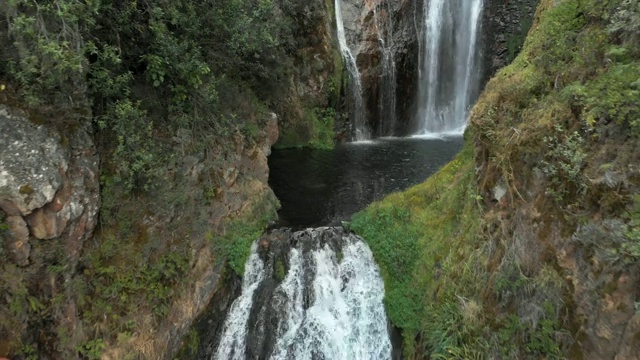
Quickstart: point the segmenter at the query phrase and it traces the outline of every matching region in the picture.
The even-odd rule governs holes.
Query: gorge
[[[0,273],[0,358],[19,359],[403,358],[412,359],[640,359],[640,145],[639,139],[640,9],[635,0],[486,0],[482,1],[260,0],[107,2],[17,1],[0,3]]]
[[[361,239],[357,243],[362,250],[354,252],[344,241],[355,241],[346,235],[333,236],[334,245],[330,249],[324,239],[342,228],[310,228],[292,235],[269,235],[255,241],[246,264],[241,293],[231,306],[221,333],[204,342],[219,343],[215,355],[201,350],[198,357],[216,359],[308,359],[315,358],[338,359],[391,359],[391,346],[387,321],[382,305],[384,294],[381,279],[369,250]],[[280,150],[270,156],[283,159],[270,161],[271,185],[281,202],[280,222],[292,227],[323,226],[348,221],[353,214],[392,191],[403,190],[424,180],[433,171],[412,173],[417,168],[437,168],[451,160],[460,146],[425,140],[418,146],[405,141],[375,142],[377,146],[361,143],[372,138],[364,107],[361,77],[356,60],[346,40],[341,0],[335,0],[335,12],[338,42],[348,76],[347,97],[354,141],[361,144],[338,147],[333,154],[295,155],[301,151]],[[422,41],[427,44],[419,56],[421,64],[419,84],[417,124],[420,135],[462,132],[466,124],[468,107],[473,98],[472,87],[477,87],[477,79],[472,74],[479,74],[476,45],[482,2],[443,2],[436,0],[424,2]],[[378,109],[382,134],[395,126],[396,101],[392,17],[383,17],[380,11],[390,11],[389,3],[383,1],[372,5],[374,27],[379,48],[380,88]],[[452,148],[440,161],[429,148]],[[285,254],[272,253],[269,249],[278,240],[286,243],[274,246]],[[331,158],[336,159],[345,170],[333,170]],[[410,158],[406,153],[413,145],[419,149]],[[385,171],[385,163],[396,166]],[[362,282],[377,284],[371,289]],[[314,196],[318,186],[324,191]],[[304,255],[303,247],[313,248]],[[266,253],[260,256],[258,246]],[[450,58],[455,64],[447,67]],[[453,54],[444,50],[455,48]],[[342,175],[342,171],[355,173]],[[306,237],[310,244],[302,242]]]

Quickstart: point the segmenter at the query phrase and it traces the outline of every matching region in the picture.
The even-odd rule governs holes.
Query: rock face
[[[329,108],[330,115],[340,108],[339,99],[342,81],[342,73],[341,62],[332,14],[332,1],[326,0],[292,1],[278,0],[276,3],[283,17],[290,19],[295,45],[289,54],[291,61],[288,92],[284,94],[279,93],[271,108],[278,114],[281,132],[277,147],[292,147],[308,145],[319,146],[330,146],[333,142],[333,123],[321,123],[319,118],[326,114]]]
[[[34,309],[44,309],[50,298],[55,296],[66,300],[46,315],[46,321],[68,330],[67,336],[74,341],[80,333],[76,325],[78,316],[76,304],[67,285],[74,274],[86,241],[93,235],[100,204],[98,169],[99,159],[88,128],[80,128],[62,131],[50,126],[34,124],[26,113],[0,105],[0,214],[8,227],[1,244],[9,260],[3,262],[0,284],[4,296],[0,300],[0,355],[13,347],[17,339],[24,338],[28,332],[41,332],[43,338],[48,337],[40,324],[27,314],[39,314]],[[55,274],[49,270],[52,265],[57,269]],[[32,305],[15,306],[23,303]]]
[[[414,22],[422,16],[422,1],[344,0],[342,4],[344,25],[348,45],[353,53],[360,71],[363,90],[363,98],[367,112],[365,116],[374,136],[406,134],[414,109],[417,90],[417,79],[415,75],[418,70],[419,40],[418,30],[419,26]]]
[[[501,68],[509,64],[520,51],[528,32],[532,25],[537,6],[540,0],[485,0],[485,7],[483,19],[483,73],[484,83]]]
[[[83,242],[91,236],[96,223],[99,203],[98,158],[88,130],[82,129],[63,135],[59,132],[46,127],[34,125],[25,114],[13,111],[5,107],[0,107],[0,209],[6,213],[10,231],[7,245],[11,250],[14,262],[26,267],[29,263],[30,242],[60,238],[63,234],[68,257],[73,261],[77,261]]]
[[[239,132],[210,145],[207,152],[184,151],[188,136],[179,132],[175,135],[173,152],[179,155],[166,163],[164,181],[158,191],[134,195],[123,193],[108,184],[100,194],[99,159],[90,132],[84,128],[62,131],[51,125],[35,125],[27,114],[0,106],[0,253],[10,259],[0,264],[0,356],[14,355],[24,343],[34,344],[36,353],[57,358],[76,358],[77,346],[91,340],[97,324],[87,323],[87,314],[97,310],[90,302],[91,289],[111,284],[118,278],[96,274],[114,265],[95,262],[105,243],[120,238],[119,247],[136,241],[148,250],[139,251],[151,255],[121,254],[130,250],[118,249],[111,256],[114,262],[135,259],[145,264],[136,264],[142,272],[159,257],[176,252],[189,253],[185,279],[179,285],[161,284],[174,287],[164,318],[154,321],[154,309],[140,309],[136,314],[127,314],[141,335],[111,343],[107,336],[101,337],[107,348],[102,353],[102,359],[120,359],[131,353],[150,359],[172,358],[194,320],[219,292],[229,291],[219,279],[225,262],[212,248],[213,238],[223,236],[233,222],[242,219],[253,221],[275,215],[277,200],[268,185],[268,156],[279,135],[278,119],[272,112],[259,122],[260,133],[250,141]],[[101,232],[94,234],[99,208],[104,211]],[[61,343],[63,335],[72,348],[67,348]],[[132,266],[126,265],[117,269],[124,272]],[[118,320],[105,319],[107,326]]]
[[[146,204],[145,215],[137,220],[144,237],[152,239],[166,252],[178,249],[187,249],[191,256],[187,278],[174,290],[179,294],[171,302],[165,316],[139,340],[135,338],[111,346],[103,355],[103,359],[121,359],[126,354],[137,352],[147,359],[171,359],[180,348],[186,335],[194,325],[198,328],[205,325],[194,322],[208,306],[220,312],[234,299],[236,282],[227,280],[234,275],[222,276],[225,263],[212,245],[221,236],[230,231],[230,225],[237,221],[256,221],[266,216],[274,217],[278,202],[268,184],[268,168],[267,157],[279,136],[278,119],[272,112],[260,124],[261,131],[255,142],[248,142],[239,132],[224,141],[214,144],[209,152],[181,154],[176,163],[168,165],[168,188],[160,190],[188,199],[182,202],[167,202],[164,197],[151,194],[143,199]],[[141,210],[133,206],[131,216],[136,216]],[[140,346],[150,350],[141,351]],[[215,317],[207,319],[214,322]]]

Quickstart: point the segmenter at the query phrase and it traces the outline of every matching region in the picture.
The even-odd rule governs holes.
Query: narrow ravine
[[[264,236],[253,244],[250,257],[246,264],[241,296],[233,304],[226,319],[222,336],[216,354],[210,359],[340,359],[351,360],[390,359],[392,350],[383,303],[384,286],[370,250],[361,238],[341,228],[325,227],[296,232],[286,229],[276,230]]]
[[[361,76],[352,51],[347,44],[342,14],[342,0],[335,0],[335,14],[339,47],[349,76],[348,99],[352,126],[352,140],[360,143],[338,146],[335,150],[309,154],[299,149],[272,155],[270,184],[283,204],[279,225],[289,227],[272,230],[255,241],[245,266],[241,293],[229,308],[215,351],[207,355],[206,359],[273,359],[332,359],[356,360],[391,359],[394,352],[384,305],[384,285],[371,251],[363,239],[338,225],[362,208],[392,191],[402,190],[423,180],[457,153],[461,139],[387,139],[362,142],[371,139],[371,131],[366,121]],[[476,47],[482,0],[458,1],[431,0],[424,3],[424,52],[421,56],[419,135],[460,133],[466,124],[467,111],[476,94],[477,80],[475,65],[478,53]],[[381,54],[381,90],[378,107],[383,117],[382,129],[391,134],[396,120],[396,78],[393,48],[393,24],[388,12],[388,1],[378,1],[373,8],[374,23]]]

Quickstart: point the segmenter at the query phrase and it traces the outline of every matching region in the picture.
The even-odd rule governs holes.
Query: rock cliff
[[[208,153],[185,152],[178,138],[174,150],[182,155],[163,169],[166,180],[158,191],[133,197],[120,195],[118,189],[109,184],[102,191],[101,229],[94,235],[101,203],[98,155],[92,139],[93,135],[87,128],[61,130],[50,125],[36,125],[28,113],[2,106],[0,111],[0,202],[2,225],[2,251],[6,260],[2,265],[0,309],[0,355],[36,355],[69,358],[99,350],[103,359],[121,359],[131,355],[152,359],[170,358],[178,349],[191,324],[224,284],[219,281],[225,257],[229,257],[231,243],[225,241],[223,236],[237,236],[242,231],[252,231],[251,237],[259,235],[265,217],[274,216],[277,200],[268,186],[267,157],[279,134],[276,114],[269,115],[262,123],[260,134],[255,142],[249,142],[239,133],[227,140],[213,143]],[[105,335],[114,331],[121,333],[114,342]],[[145,306],[150,301],[156,308]]]

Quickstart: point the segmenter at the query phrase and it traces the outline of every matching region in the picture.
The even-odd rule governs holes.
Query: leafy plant
[[[549,148],[542,165],[542,170],[549,180],[549,186],[546,192],[559,202],[570,200],[568,195],[583,194],[586,190],[586,184],[582,174],[582,170],[585,164],[585,160],[587,155],[583,149],[583,145],[584,141],[578,132],[574,132],[569,135],[562,138],[564,131],[560,126],[555,127],[556,135],[544,137],[544,142]]]
[[[101,338],[97,339],[91,340],[79,346],[77,350],[85,359],[90,360],[99,360],[102,356],[102,352],[107,348],[104,342]]]

